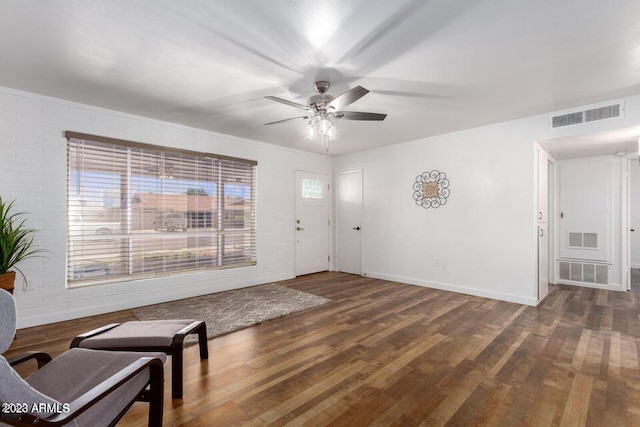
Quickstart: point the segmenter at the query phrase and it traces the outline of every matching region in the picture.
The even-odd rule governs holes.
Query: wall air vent
[[[621,113],[621,105],[619,104],[612,105],[601,107],[584,111],[584,121],[587,122],[612,118],[620,117]]]
[[[579,112],[571,113],[552,117],[552,128],[562,127],[577,124],[583,123],[583,112],[581,111]]]
[[[568,232],[568,248],[593,249],[598,249],[598,232]]]
[[[559,261],[559,276],[560,280],[576,282],[591,283],[605,285],[609,285],[609,266],[605,264],[588,263],[571,261]]]
[[[588,248],[597,249],[598,247],[598,234],[596,233],[583,233],[583,246],[584,248]]]
[[[552,117],[551,124],[552,129],[567,126],[614,118],[622,117],[624,114],[624,103],[618,103],[610,105],[578,111]]]

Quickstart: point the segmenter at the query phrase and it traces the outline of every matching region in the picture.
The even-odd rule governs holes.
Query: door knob
[[[357,227],[353,227],[354,230],[358,230],[359,232],[360,228],[358,225]]]
[[[301,231],[305,229],[301,227],[296,227],[296,231]]]

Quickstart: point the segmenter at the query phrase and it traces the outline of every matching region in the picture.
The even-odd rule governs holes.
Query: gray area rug
[[[186,319],[205,320],[207,328],[208,339],[221,335],[232,332],[273,319],[281,317],[328,303],[330,299],[271,283],[262,285],[211,294],[132,309],[134,315],[140,320]],[[197,342],[196,335],[191,335],[184,341],[190,344]]]

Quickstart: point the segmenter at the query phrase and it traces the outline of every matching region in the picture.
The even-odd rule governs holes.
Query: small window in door
[[[302,181],[302,197],[308,199],[323,199],[324,195],[324,186],[322,180],[305,178]]]

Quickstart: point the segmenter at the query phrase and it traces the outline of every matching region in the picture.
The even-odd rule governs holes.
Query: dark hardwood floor
[[[184,400],[170,400],[170,370],[165,368],[165,426],[291,425],[330,426],[496,425],[505,426],[536,425],[640,426],[640,378],[638,355],[640,285],[626,293],[565,286],[551,286],[548,298],[537,308],[340,273],[329,272],[300,277],[280,284],[333,299],[333,303],[268,322],[209,341],[210,360],[200,363],[196,345],[185,349],[185,379]],[[35,349],[57,354],[65,350],[76,334],[107,323],[135,319],[129,310],[116,313],[21,330],[8,355]],[[145,404],[136,404],[119,424],[125,426],[145,426],[147,413]],[[634,273],[634,283],[639,283],[640,276]]]

